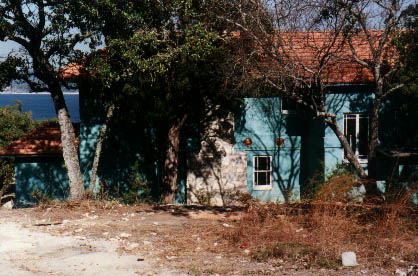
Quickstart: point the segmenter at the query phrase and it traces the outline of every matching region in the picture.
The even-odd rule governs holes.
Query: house
[[[10,157],[14,158],[16,190],[16,206],[25,206],[34,202],[41,197],[64,199],[69,196],[69,182],[63,160],[60,132],[58,124],[54,122],[47,122],[19,139],[11,143],[5,148],[0,151],[0,157]],[[76,123],[75,128],[77,137],[78,137],[79,127]]]
[[[239,193],[247,193],[262,201],[280,201],[297,200],[310,192],[311,179],[321,177],[341,163],[347,162],[343,148],[334,133],[319,119],[308,116],[294,103],[272,96],[261,98],[244,98],[244,108],[225,118],[221,118],[214,122],[205,130],[206,134],[203,140],[196,136],[182,139],[179,165],[178,190],[176,196],[177,203],[189,204],[198,203],[202,204],[229,205],[235,201]],[[165,142],[156,138],[156,126],[150,126],[139,121],[132,120],[113,122],[109,126],[99,167],[97,187],[127,198],[132,190],[138,197],[159,199],[161,192],[162,170],[159,147]],[[342,58],[330,61],[322,76],[328,84],[326,102],[328,111],[336,114],[337,122],[363,166],[367,170],[367,154],[369,114],[373,97],[372,75],[361,67]],[[51,129],[39,129],[6,148],[1,154],[16,157],[16,180],[18,201],[27,201],[30,193],[37,189],[56,195],[68,185],[68,180],[60,164],[59,151],[51,149],[53,143],[39,151],[30,151],[29,147],[40,143],[36,133],[52,133]],[[86,82],[80,81],[80,162],[86,187],[88,186],[95,148],[101,127],[105,120],[105,111]],[[298,46],[290,58],[298,58],[298,63],[317,68],[316,56],[317,46],[325,43],[327,32],[299,33],[296,42]],[[384,191],[384,181],[393,174],[397,165],[394,159],[381,155],[379,161],[379,188]],[[363,40],[357,39],[355,46],[360,56],[371,57]],[[68,77],[79,76],[79,67],[70,66],[66,72]],[[264,61],[254,74],[265,69],[270,69],[274,61]],[[43,182],[38,174],[48,176],[49,182]],[[45,141],[58,139],[44,136]],[[308,79],[306,72],[299,75]],[[51,177],[46,171],[55,172]],[[348,51],[343,48],[338,51]]]

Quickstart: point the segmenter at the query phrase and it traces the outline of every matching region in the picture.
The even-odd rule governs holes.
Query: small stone
[[[109,235],[109,232],[104,232],[101,234],[105,236]]]
[[[216,259],[222,259],[222,256],[216,256]]]
[[[228,228],[231,227],[232,227],[232,226],[226,223],[224,223],[223,226]]]
[[[216,241],[214,244],[215,248],[218,244]]]
[[[84,230],[82,229],[84,228],[78,228],[80,229],[76,229],[74,232],[78,233]]]
[[[250,254],[250,250],[246,249],[244,251],[247,255]]]
[[[155,232],[151,232],[151,235],[156,236],[158,234]]]
[[[303,228],[299,228],[301,229],[297,229],[296,232],[297,233],[301,232],[302,230],[303,232]]]
[[[62,221],[62,224],[65,224],[69,222],[70,221],[66,219]]]
[[[147,219],[144,217],[139,218],[142,220],[143,220]]]
[[[126,218],[122,218],[123,221],[129,221],[129,219],[125,217]]]
[[[170,260],[175,259],[178,257],[176,256],[166,256],[166,259]]]
[[[357,266],[358,264],[356,260],[356,256],[355,252],[343,252],[342,255],[342,262],[343,266]]]
[[[407,273],[403,271],[400,269],[396,269],[395,274],[399,276],[407,276]]]
[[[150,242],[145,240],[144,239],[143,244],[147,246],[153,244]]]
[[[4,204],[2,206],[3,209],[7,209],[9,210],[13,208],[13,201],[9,201]]]
[[[139,243],[133,243],[129,244],[126,248],[126,249],[131,250],[138,248],[140,246]]]
[[[157,222],[153,222],[154,225],[159,225],[159,223]]]
[[[121,238],[128,238],[132,236],[131,234],[126,233],[122,233],[118,236]]]

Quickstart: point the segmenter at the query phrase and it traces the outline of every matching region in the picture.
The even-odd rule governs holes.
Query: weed
[[[286,204],[250,202],[245,213],[235,227],[230,229],[225,229],[224,237],[234,244],[239,246],[244,245],[254,252],[253,256],[257,261],[274,262],[278,259],[296,264],[331,269],[341,266],[340,258],[342,252],[353,251],[357,254],[359,263],[369,263],[376,266],[389,267],[395,265],[391,257],[411,264],[416,263],[418,256],[418,241],[417,237],[418,221],[418,208],[408,205],[403,201],[378,205],[358,204],[351,201],[347,196],[347,191],[357,184],[355,178],[348,174],[336,174],[317,189],[315,197],[309,203],[298,203]]]

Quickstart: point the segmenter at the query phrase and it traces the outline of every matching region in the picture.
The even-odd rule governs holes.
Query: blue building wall
[[[41,196],[51,199],[67,199],[69,196],[69,181],[64,164],[63,159],[58,157],[33,157],[29,158],[15,158],[16,202],[16,206],[24,206],[32,203],[36,203],[36,199],[34,197],[34,192],[37,190]]]
[[[234,151],[245,151],[247,155],[247,189],[254,197],[264,201],[279,201],[300,199],[301,195],[309,189],[309,180],[323,167],[324,153],[324,127],[323,122],[295,114],[282,114],[280,98],[246,98],[245,102],[246,108],[235,115],[235,140]],[[271,190],[255,190],[253,180],[254,158],[258,155],[272,155],[272,170],[273,178]],[[252,142],[251,146],[247,146],[242,143],[245,138],[250,138]],[[277,138],[282,138],[285,142],[281,146],[276,144]]]

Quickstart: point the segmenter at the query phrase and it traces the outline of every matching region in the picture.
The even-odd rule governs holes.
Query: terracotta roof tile
[[[30,132],[30,133],[11,143],[6,147],[0,151],[0,155],[7,156],[20,156],[43,155],[62,155],[61,134],[58,124],[54,122],[49,122]],[[79,140],[79,124],[75,124],[74,126],[76,133],[76,143],[78,148]]]
[[[321,69],[323,81],[330,83],[368,83],[373,82],[374,78],[371,72],[357,63],[353,61],[351,49],[347,43],[340,47],[327,47],[331,42],[333,37],[330,31],[320,31],[306,32],[300,31],[298,32],[284,32],[280,33],[282,47],[275,47],[280,49],[273,54],[260,60],[253,72],[254,75],[266,73],[266,71],[274,71],[276,62],[275,55],[283,57],[283,53],[287,53],[288,62],[293,62],[299,75],[304,78],[309,78],[313,76],[303,66],[308,67],[314,71],[318,68],[320,59],[327,48],[334,52],[326,66]],[[364,60],[372,59],[371,51],[364,34],[361,33],[353,38],[353,46],[359,58]],[[83,66],[75,63],[73,63],[61,69],[62,76],[67,79],[76,78],[81,75]],[[385,56],[391,64],[395,62],[393,52],[387,49]],[[231,32],[231,38],[241,40],[245,43],[245,39],[241,36],[240,32]],[[371,31],[371,37],[378,38],[382,33],[382,31]],[[106,56],[106,48],[98,50],[98,55]],[[265,55],[265,49],[260,50],[260,57]],[[273,39],[273,44],[279,41],[278,36]],[[341,39],[338,37],[336,45],[341,45]],[[273,45],[263,47],[274,49]]]

